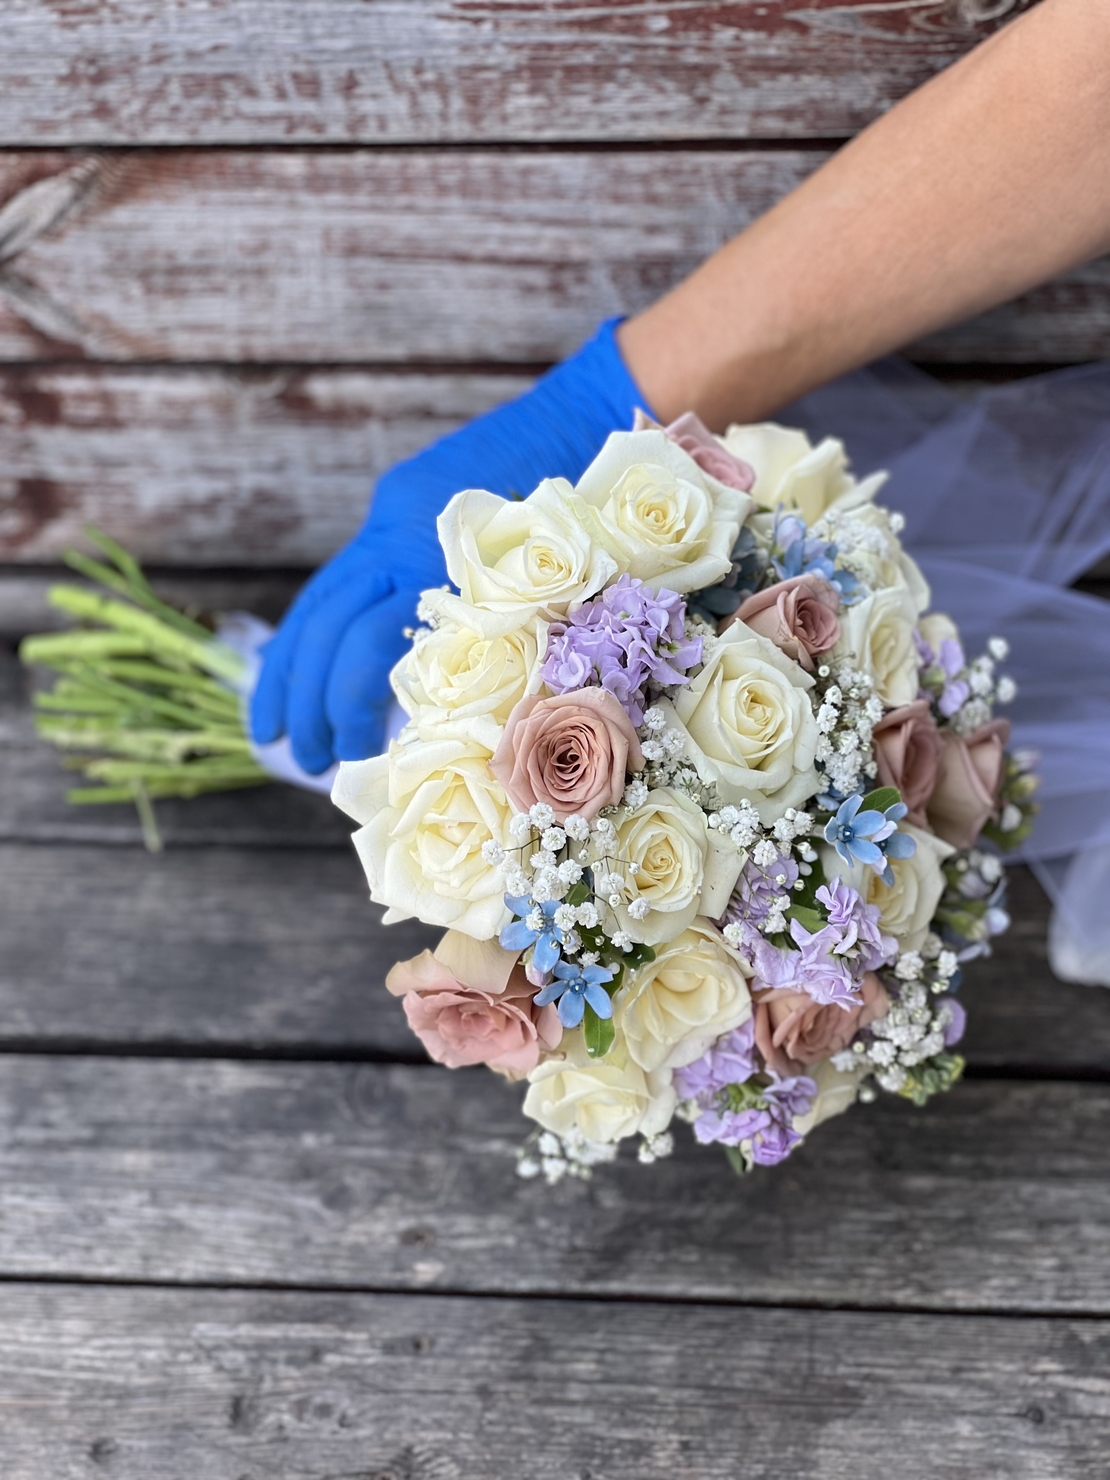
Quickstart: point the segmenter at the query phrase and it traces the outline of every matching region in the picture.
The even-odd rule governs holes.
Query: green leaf
[[[901,795],[897,788],[887,786],[874,789],[864,796],[860,811],[871,810],[882,812],[901,801]]]
[[[743,1154],[738,1147],[728,1146],[724,1150],[728,1161],[735,1173],[740,1176],[746,1176],[751,1169]]]
[[[600,1018],[588,1002],[585,1009],[584,1026],[584,1037],[588,1055],[592,1058],[600,1058],[607,1052],[614,1042],[615,1030],[612,1018]]]
[[[825,918],[815,909],[802,904],[794,903],[785,912],[787,918],[795,920],[813,935],[822,929],[826,922]]]
[[[580,880],[567,893],[565,901],[568,905],[577,906],[586,902],[590,897],[590,887],[584,880]]]

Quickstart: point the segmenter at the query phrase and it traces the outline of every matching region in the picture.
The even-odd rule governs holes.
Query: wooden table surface
[[[198,608],[279,613],[305,572],[355,529],[377,471],[520,388],[607,315],[646,303],[884,109],[1022,8],[1003,0],[906,0],[896,5],[755,0],[4,0],[0,87],[0,1474],[6,1480],[901,1480],[1101,1480],[1110,1468],[1110,1002],[1102,991],[1054,982],[1045,963],[1046,902],[1027,873],[1014,876],[1014,930],[968,982],[967,1080],[922,1111],[889,1099],[826,1126],[782,1168],[741,1180],[682,1132],[674,1159],[649,1169],[630,1159],[553,1190],[515,1177],[520,1093],[487,1074],[429,1066],[382,982],[387,967],[431,938],[420,926],[381,927],[340,817],[326,800],[280,788],[159,808],[167,851],[148,855],[129,809],[69,809],[56,760],[35,741],[15,641],[49,622],[43,598],[60,553],[93,518],[151,562],[167,595]],[[1110,266],[1103,261],[913,350],[957,383],[1110,352]]]

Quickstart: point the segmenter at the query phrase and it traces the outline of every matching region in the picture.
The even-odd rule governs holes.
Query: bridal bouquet
[[[433,1060],[453,1067],[481,1063],[528,1084],[524,1110],[538,1124],[518,1164],[523,1175],[585,1175],[634,1135],[645,1163],[670,1152],[673,1117],[691,1122],[698,1141],[720,1143],[738,1170],[780,1162],[818,1122],[883,1089],[920,1103],[958,1078],[965,1012],[957,996],[963,966],[1007,926],[1000,850],[1025,837],[1033,810],[1030,758],[1007,753],[1009,726],[992,709],[1013,696],[1001,638],[969,661],[952,622],[928,610],[927,582],[899,542],[900,518],[873,502],[885,475],[855,480],[841,444],[772,425],[734,428],[718,439],[690,414],[664,429],[640,417],[633,432],[614,434],[577,484],[549,478],[521,502],[470,489],[455,496],[437,523],[453,590],[425,592],[412,645],[391,678],[408,721],[386,755],[341,766],[332,797],[361,825],[354,842],[387,922],[414,917],[446,929],[436,949],[394,966],[386,981]]]

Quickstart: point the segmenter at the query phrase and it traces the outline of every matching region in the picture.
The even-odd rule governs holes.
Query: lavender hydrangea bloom
[[[750,1018],[746,1023],[724,1035],[697,1060],[674,1071],[673,1084],[679,1098],[696,1101],[707,1108],[720,1090],[731,1084],[742,1084],[756,1071],[754,1021]]]
[[[878,906],[865,904],[858,891],[845,884],[838,877],[816,890],[816,899],[827,908],[829,927],[840,933],[840,943],[833,947],[835,955],[853,955],[860,972],[873,971],[890,961],[897,952],[897,940],[883,935],[879,926],[881,912]]]
[[[688,671],[702,660],[702,638],[686,639],[684,631],[686,608],[682,595],[665,589],[654,590],[625,574],[607,589],[572,613],[566,620],[550,624],[547,650],[540,674],[555,695],[599,685],[614,695],[636,726],[642,724],[648,686],[659,688],[688,683]]]

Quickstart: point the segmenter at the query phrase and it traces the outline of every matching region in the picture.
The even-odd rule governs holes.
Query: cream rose
[[[580,1032],[574,1035],[566,1053],[548,1059],[529,1074],[529,1088],[524,1103],[524,1112],[547,1130],[563,1137],[575,1129],[591,1141],[612,1142],[635,1134],[656,1135],[665,1129],[672,1117],[676,1100],[669,1071],[647,1073],[632,1060],[619,1035],[605,1057],[595,1061],[587,1057]]]
[[[680,935],[661,947],[654,961],[644,964],[618,992],[614,1004],[618,1032],[625,1039],[630,1057],[646,1071],[679,1068],[699,1058],[718,1037],[745,1022],[753,1012],[748,983],[751,972],[747,962],[725,942],[714,926],[700,919]]]
[[[760,508],[797,510],[809,525],[815,523],[831,506],[857,507],[871,500],[887,478],[883,472],[857,483],[848,471],[848,461],[842,442],[826,437],[815,449],[804,432],[770,423],[730,426],[722,442],[727,450],[755,470],[756,480],[751,493]]]
[[[701,671],[676,696],[673,709],[688,735],[687,754],[704,780],[715,784],[723,801],[734,804],[747,798],[767,824],[779,817],[786,806],[798,806],[819,789],[814,762],[818,733],[809,695],[814,680],[770,641],[737,620],[722,634]]]
[[[487,715],[496,723],[503,726],[515,704],[541,687],[540,665],[546,649],[547,625],[538,619],[502,636],[484,637],[475,628],[447,618],[434,629],[419,629],[410,649],[391,672],[391,684],[400,705],[410,717],[424,710],[423,719],[462,720]]]
[[[509,501],[477,489],[456,494],[436,521],[448,573],[461,595],[437,591],[426,596],[431,606],[463,625],[475,626],[486,637],[514,631],[538,613],[563,616],[569,607],[593,595],[618,573],[616,563],[590,536],[567,500],[572,491],[565,479],[547,479],[524,501]]]
[[[811,1068],[807,1068],[805,1072],[817,1085],[818,1092],[811,1109],[806,1115],[796,1118],[793,1124],[794,1130],[804,1137],[825,1120],[845,1112],[857,1100],[860,1084],[867,1070],[840,1072],[827,1060]]]
[[[698,912],[705,881],[709,842],[703,811],[687,797],[666,787],[650,791],[644,804],[626,816],[617,828],[616,856],[625,862],[624,875],[649,904],[652,912],[642,921],[632,920],[623,906],[617,910],[621,928],[629,932],[634,938],[653,945],[686,929]]]
[[[427,923],[443,925],[483,940],[493,937],[509,921],[500,876],[481,856],[481,847],[491,837],[506,846],[511,812],[505,793],[490,771],[491,748],[475,738],[479,723],[438,724],[429,730],[410,725],[386,754],[363,762],[342,762],[332,794],[333,802],[362,825],[353,838],[368,879],[372,900],[388,906],[386,924],[416,916]]]
[[[872,679],[876,693],[886,707],[895,708],[911,704],[918,695],[918,656],[914,637],[917,615],[912,596],[907,587],[881,589],[853,605],[840,608],[841,639],[833,653],[836,658],[849,658]]]
[[[828,518],[819,522],[812,533],[837,544],[839,552],[837,563],[854,573],[872,590],[903,586],[909,591],[917,614],[926,611],[931,598],[929,586],[919,566],[903,549],[890,523],[890,511],[869,503],[844,513],[836,508]]]
[[[619,571],[679,592],[696,590],[721,580],[731,567],[731,551],[751,502],[747,493],[723,483],[704,470],[661,430],[611,434],[602,450],[577,483],[571,503],[583,525],[616,563]]]
[[[923,943],[945,887],[941,864],[956,850],[933,834],[903,821],[898,829],[913,838],[917,845],[915,853],[910,858],[889,860],[894,882],[888,887],[870,866],[859,865],[847,869],[832,848],[822,848],[822,860],[827,878],[841,877],[845,883],[858,890],[865,902],[880,907],[880,930],[895,937],[903,950],[916,950]]]

